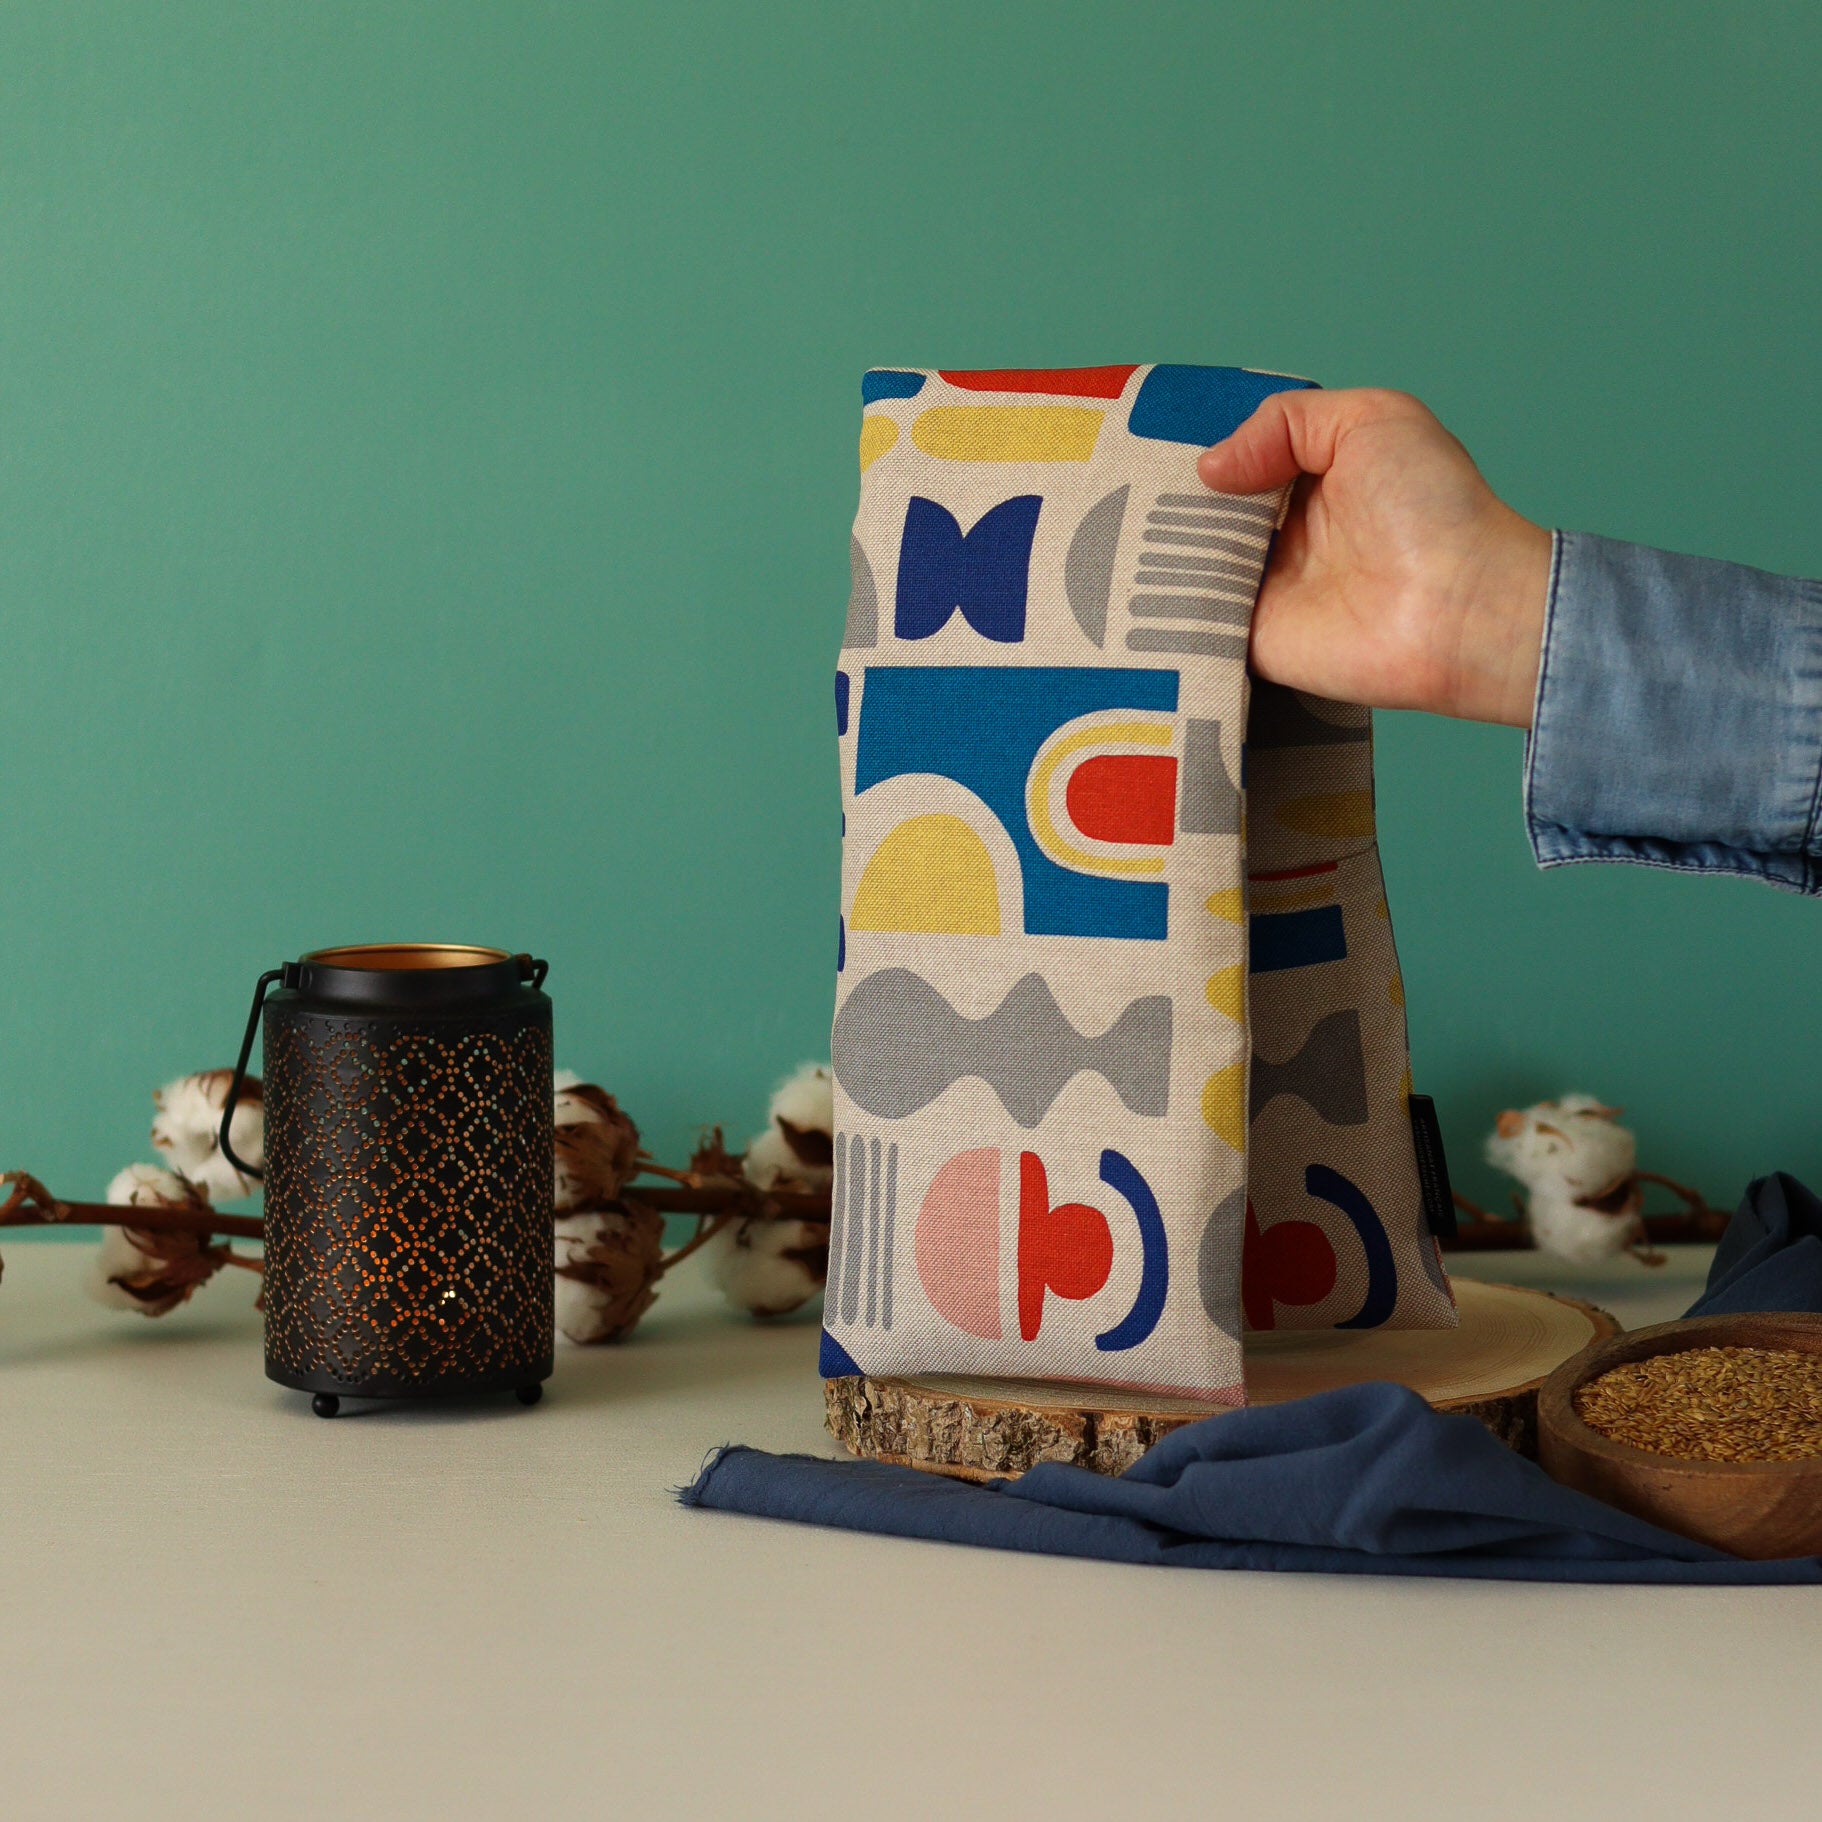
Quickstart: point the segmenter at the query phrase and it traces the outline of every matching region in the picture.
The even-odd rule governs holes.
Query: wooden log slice
[[[1248,1401],[1265,1405],[1365,1381],[1390,1380],[1411,1386],[1439,1411],[1471,1415],[1517,1452],[1536,1457],[1538,1391],[1544,1379],[1563,1361],[1621,1327],[1608,1312],[1580,1300],[1532,1289],[1457,1279],[1460,1326],[1452,1330],[1287,1331],[1246,1337]],[[825,1381],[828,1429],[855,1455],[975,1480],[1016,1476],[1043,1461],[1066,1462],[1118,1475],[1172,1430],[1225,1410],[1196,1401],[1063,1383],[932,1375],[912,1377],[846,1377]]]

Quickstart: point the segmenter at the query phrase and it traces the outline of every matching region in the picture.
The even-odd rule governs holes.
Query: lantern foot
[[[521,1405],[529,1408],[539,1403],[543,1394],[542,1383],[534,1382],[517,1387],[514,1395]]]
[[[312,1400],[312,1408],[316,1416],[323,1419],[329,1419],[337,1416],[340,1409],[340,1399],[337,1395],[328,1393],[317,1393]]]

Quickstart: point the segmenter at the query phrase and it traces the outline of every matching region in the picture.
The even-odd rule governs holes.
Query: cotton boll
[[[109,1227],[92,1259],[85,1289],[98,1303],[155,1317],[165,1315],[185,1302],[222,1267],[223,1253],[210,1246],[207,1234],[153,1233],[128,1227]],[[109,1184],[105,1199],[113,1205],[207,1209],[207,1200],[181,1176],[150,1164],[135,1164],[120,1172]]]
[[[834,1126],[832,1073],[828,1064],[805,1064],[777,1086],[768,1108],[768,1118],[799,1128],[832,1135]]]
[[[599,1122],[624,1122],[628,1119],[620,1110],[614,1097],[596,1084],[586,1082],[570,1071],[563,1071],[553,1087],[553,1123],[558,1127]]]
[[[656,1284],[662,1269],[663,1218],[654,1211],[634,1205],[559,1216],[555,1223],[556,1315],[558,1330],[570,1341],[584,1345],[618,1341],[628,1335],[657,1297]]]
[[[104,1198],[109,1205],[145,1207],[182,1207],[198,1205],[202,1199],[193,1193],[192,1187],[182,1175],[156,1165],[137,1163],[124,1168],[108,1184]]]
[[[1546,1191],[1533,1192],[1527,1203],[1527,1221],[1537,1249],[1576,1266],[1591,1266],[1637,1247],[1645,1236],[1636,1205],[1616,1214],[1595,1210]]]
[[[195,1164],[190,1171],[192,1181],[206,1192],[211,1202],[226,1202],[252,1194],[258,1185],[229,1163],[225,1155],[218,1151],[214,1157]],[[263,1168],[263,1138],[261,1117],[256,1110],[248,1126],[253,1136],[251,1144],[245,1143],[241,1112],[237,1110],[231,1132],[235,1153],[254,1168]]]
[[[1642,1195],[1635,1181],[1636,1143],[1633,1133],[1617,1124],[1619,1111],[1586,1094],[1575,1094],[1502,1113],[1486,1147],[1487,1161],[1518,1180],[1526,1192],[1526,1219],[1538,1248],[1578,1267],[1592,1265],[1640,1245],[1645,1234],[1641,1213]]]
[[[791,1313],[819,1292],[827,1279],[829,1230],[827,1222],[757,1216],[735,1222],[708,1245],[712,1277],[730,1303],[758,1317],[776,1317]]]
[[[796,1152],[784,1132],[775,1126],[769,1126],[749,1142],[741,1167],[747,1181],[762,1190],[770,1190],[779,1183],[781,1178],[792,1178],[801,1167]]]
[[[1632,1132],[1616,1123],[1620,1109],[1605,1106],[1591,1095],[1573,1094],[1500,1115],[1498,1124],[1486,1147],[1487,1160],[1528,1188],[1561,1186],[1577,1196],[1598,1195],[1608,1190],[1636,1169],[1636,1141]]]
[[[153,1145],[191,1182],[204,1189],[210,1198],[226,1200],[252,1194],[256,1184],[233,1166],[219,1148],[219,1128],[234,1072],[217,1068],[176,1079],[153,1093],[157,1111],[151,1131]],[[258,1077],[246,1077],[237,1101],[229,1135],[236,1153],[255,1169],[263,1166],[263,1087]]]
[[[128,1283],[140,1283],[158,1277],[159,1262],[131,1242],[126,1229],[110,1227],[103,1230],[102,1242],[92,1257],[83,1288],[93,1300],[106,1306],[149,1314],[156,1313],[138,1293],[127,1288]]]
[[[614,1203],[637,1170],[641,1142],[636,1124],[619,1108],[614,1097],[595,1085],[572,1079],[556,1090],[554,1097],[554,1207],[562,1214]]]
[[[775,1089],[768,1111],[769,1126],[748,1145],[743,1167],[747,1180],[762,1190],[784,1183],[815,1189],[827,1188],[832,1181],[834,1116],[832,1076],[828,1065],[804,1064]]]

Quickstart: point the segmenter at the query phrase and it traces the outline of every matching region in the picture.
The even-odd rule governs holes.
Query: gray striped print
[[[1149,545],[1168,545],[1189,550],[1212,551],[1225,554],[1232,559],[1250,560],[1256,563],[1261,560],[1268,546],[1265,540],[1224,533],[1199,534],[1182,532],[1147,530],[1143,535],[1143,542]],[[1141,556],[1153,553],[1142,551]]]
[[[881,1202],[881,1168],[880,1141],[875,1137],[869,1144],[869,1189],[868,1204],[865,1318],[867,1328],[875,1327],[877,1318],[877,1295],[879,1279],[880,1208]]]
[[[1136,601],[1145,597],[1145,591],[1160,591],[1175,598],[1217,601],[1238,605],[1249,612],[1256,598],[1256,591],[1252,586],[1240,587],[1211,578],[1184,575],[1179,573],[1141,571],[1135,579],[1139,592],[1132,599]]]
[[[1147,514],[1147,523],[1152,526],[1204,532],[1218,532],[1224,530],[1217,515],[1194,514],[1187,512],[1154,512]],[[1226,528],[1228,535],[1260,544],[1265,542],[1270,528],[1263,524],[1256,526],[1250,521],[1242,521]]]
[[[1185,628],[1144,626],[1135,628],[1127,634],[1126,643],[1128,650],[1230,658],[1245,657],[1248,643],[1246,638],[1234,635],[1197,632]]]
[[[843,1324],[890,1329],[892,1325],[898,1146],[892,1142],[837,1135],[836,1167],[831,1206],[831,1294],[836,1295],[836,1313]]]
[[[1240,516],[1155,510],[1147,514],[1147,522],[1183,530],[1219,534],[1256,543],[1269,541],[1274,528],[1267,523]]]
[[[1137,617],[1201,619],[1242,627],[1249,625],[1253,598],[1223,599],[1212,595],[1179,593],[1153,593],[1132,596],[1130,603],[1131,612]]]
[[[1188,508],[1203,512],[1219,512],[1258,519],[1269,525],[1275,522],[1275,508],[1267,503],[1236,496],[1209,494],[1195,495],[1165,494],[1157,497],[1156,506],[1168,508]]]
[[[858,1135],[848,1138],[841,1171],[846,1205],[842,1254],[842,1274],[839,1313],[842,1323],[851,1325],[858,1319],[863,1236],[860,1224],[864,1205],[864,1180],[859,1179],[864,1166],[864,1142]]]
[[[896,1143],[891,1143],[887,1150],[882,1254],[884,1267],[881,1294],[881,1327],[888,1331],[892,1328],[893,1306],[893,1264],[894,1260],[897,1174],[899,1149]]]
[[[1186,512],[1154,512],[1147,514],[1147,524],[1153,527],[1193,534],[1212,534],[1262,547],[1270,540],[1273,530],[1271,525],[1246,518],[1217,514],[1198,514]]]
[[[1195,625],[1140,624],[1127,631],[1125,642],[1128,651],[1222,658],[1245,657],[1247,627],[1276,514],[1274,505],[1240,496],[1173,494],[1157,495],[1148,513],[1128,611],[1137,621],[1210,623],[1242,629],[1239,633],[1207,631]]]
[[[1241,579],[1250,579],[1258,573],[1259,565],[1257,561],[1248,562],[1227,556],[1209,556],[1188,552],[1159,550],[1141,552],[1139,562],[1160,568],[1226,575]]]
[[[845,1194],[847,1181],[845,1136],[837,1132],[834,1142],[831,1202],[830,1266],[826,1293],[829,1310],[838,1321],[841,1315],[841,1293],[846,1256]]]
[[[1140,592],[1131,597],[1129,607],[1136,614],[1153,613],[1170,610],[1141,607],[1140,603],[1160,600],[1219,604],[1237,610],[1243,618],[1249,616],[1256,597],[1254,590],[1240,590],[1229,587],[1196,587],[1200,579],[1176,574],[1141,572],[1136,579]],[[1203,617],[1228,618],[1226,614],[1211,611]]]
[[[1135,577],[1136,586],[1141,591],[1148,587],[1161,587],[1167,590],[1187,590],[1251,602],[1256,598],[1260,581],[1257,570],[1241,578],[1219,573],[1203,573],[1157,568],[1141,567]]]
[[[1250,607],[1256,598],[1256,589],[1249,580],[1245,586],[1223,578],[1188,575],[1177,572],[1141,570],[1135,578],[1137,588],[1141,593],[1149,589],[1176,593],[1193,594],[1198,597],[1237,602]]]

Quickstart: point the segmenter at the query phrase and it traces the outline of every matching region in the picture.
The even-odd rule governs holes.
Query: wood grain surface
[[[1456,1279],[1460,1326],[1452,1330],[1288,1331],[1247,1337],[1248,1397],[1253,1404],[1271,1404],[1348,1384],[1387,1379],[1413,1387],[1438,1410],[1475,1416],[1506,1444],[1529,1456],[1537,1451],[1537,1392],[1548,1374],[1591,1342],[1618,1333],[1618,1322],[1595,1304],[1541,1290]],[[1196,1401],[1097,1386],[933,1375],[835,1378],[824,1383],[828,1428],[855,1455],[970,1479],[1016,1476],[1043,1461],[1061,1461],[1117,1475],[1169,1432],[1222,1410]]]

